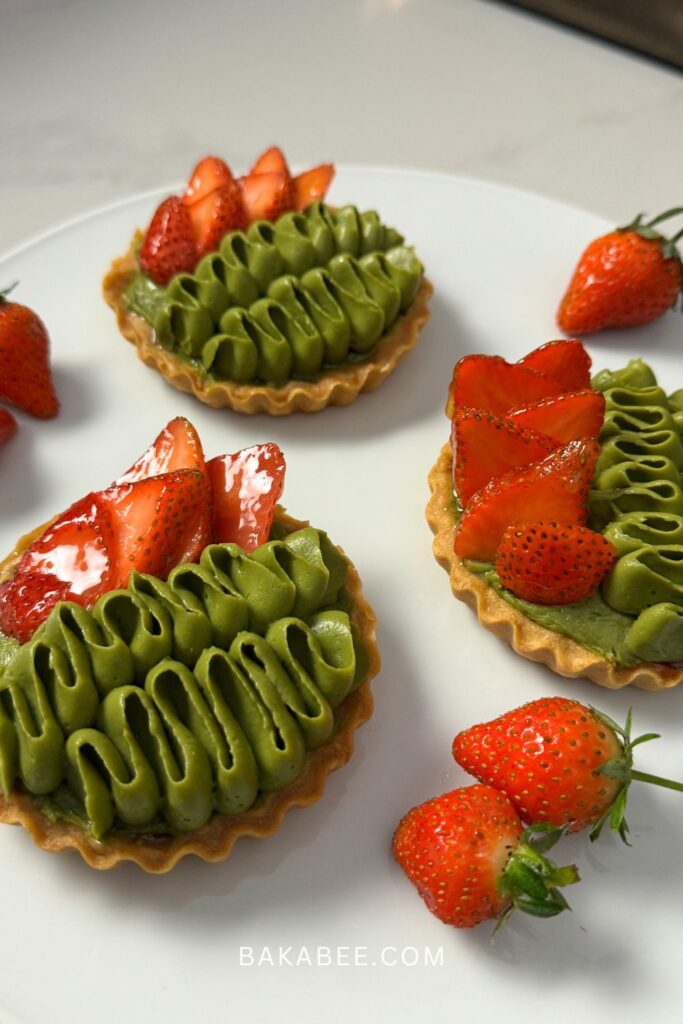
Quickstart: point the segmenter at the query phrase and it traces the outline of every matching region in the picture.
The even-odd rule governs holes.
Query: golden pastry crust
[[[380,341],[367,359],[326,370],[313,380],[291,380],[280,388],[212,380],[193,366],[157,344],[153,330],[145,319],[127,308],[123,295],[138,269],[135,251],[140,235],[134,239],[127,253],[113,262],[103,282],[103,297],[115,311],[120,332],[136,347],[139,358],[147,365],[157,370],[173,386],[182,391],[192,393],[201,401],[214,408],[228,408],[244,414],[267,413],[273,415],[287,415],[294,412],[316,412],[330,405],[341,406],[351,404],[360,393],[375,390],[414,346],[421,329],[430,318],[428,301],[433,291],[431,284],[425,277],[411,306]]]
[[[0,792],[0,822],[23,825],[39,847],[51,852],[76,850],[91,867],[103,870],[114,867],[125,861],[132,861],[149,873],[168,872],[183,857],[193,854],[207,861],[220,861],[229,855],[236,840],[242,836],[264,838],[276,832],[289,808],[313,804],[323,795],[327,774],[346,764],[353,753],[355,730],[370,718],[373,710],[373,699],[370,684],[379,671],[381,662],[375,638],[376,618],[362,592],[360,577],[349,559],[346,591],[352,600],[351,619],[357,629],[368,656],[368,673],[361,686],[347,696],[334,712],[336,731],[329,741],[308,755],[301,774],[285,788],[261,796],[247,812],[232,816],[214,814],[204,826],[183,836],[118,836],[102,841],[95,840],[87,831],[67,821],[53,821],[42,814],[29,794],[15,790],[6,798]],[[21,538],[13,552],[0,565],[0,581],[9,578],[21,553],[44,530],[44,526]],[[291,518],[278,506],[275,519],[293,532],[310,524]]]
[[[455,553],[453,544],[455,523],[452,511],[453,496],[451,448],[446,443],[429,475],[431,497],[426,508],[426,519],[434,534],[433,549],[437,562],[448,572],[453,594],[474,609],[481,624],[511,646],[517,653],[533,661],[540,662],[561,676],[586,678],[601,686],[616,689],[631,685],[648,690],[669,689],[683,681],[683,668],[671,665],[642,662],[627,668],[620,668],[571,639],[554,632],[534,622],[509,604],[482,580],[466,568]]]

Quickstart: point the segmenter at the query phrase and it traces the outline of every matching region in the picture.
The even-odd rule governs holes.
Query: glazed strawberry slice
[[[59,600],[71,600],[89,607],[104,592],[116,585],[112,557],[116,545],[110,512],[100,494],[91,493],[72,505],[53,522],[24,553],[11,580],[2,587],[0,594],[0,629],[25,643]]]
[[[291,179],[291,173],[285,157],[281,149],[276,146],[271,146],[260,156],[252,167],[249,172],[248,177],[255,175],[267,173],[276,173],[284,175],[287,179]]]
[[[232,181],[214,190],[188,207],[197,254],[198,258],[217,250],[223,237],[230,231],[244,228],[246,221],[241,189],[236,181]]]
[[[292,191],[291,182],[285,174],[277,172],[252,174],[240,179],[243,205],[248,223],[258,220],[274,220],[282,214],[292,208],[291,197]]]
[[[16,433],[17,428],[17,424],[15,419],[10,412],[4,409],[0,408],[0,446],[10,440],[12,436]]]
[[[502,536],[508,527],[520,523],[548,520],[564,523],[585,524],[588,515],[587,498],[601,446],[596,439],[589,438],[570,442],[542,460],[512,471],[494,479],[472,497],[460,521],[455,540],[455,551],[460,558],[493,562]]]
[[[612,567],[617,557],[617,549],[605,536],[580,525],[543,521],[508,527],[503,535],[496,555],[496,568],[502,584],[517,596],[525,600],[544,605],[562,605],[585,600],[594,592]]]
[[[182,469],[196,469],[203,473],[205,469],[205,462],[201,442],[195,427],[185,417],[176,417],[165,426],[152,444],[126,472],[116,480],[114,484],[130,483],[145,478]]]
[[[171,196],[162,202],[155,212],[140,249],[138,259],[141,270],[157,284],[164,285],[176,274],[193,270],[198,258],[190,216],[188,208],[179,197]]]
[[[515,364],[509,364],[500,356],[470,355],[461,359],[454,368],[446,411],[451,419],[456,409],[462,407],[485,409],[496,415],[502,415],[511,409],[562,393],[562,387],[555,381],[541,373]]]
[[[587,389],[561,395],[554,398],[544,399],[538,402],[509,412],[506,417],[518,426],[543,433],[550,434],[560,442],[566,442],[584,437],[597,437],[604,423],[605,399],[603,394]]]
[[[292,179],[292,208],[300,212],[313,202],[324,198],[332,182],[335,172],[334,165],[326,163],[307,170]]]
[[[282,452],[276,444],[266,443],[251,447],[231,455],[218,456],[207,463],[207,471],[212,488],[214,509],[213,532],[215,542],[235,542],[248,553],[268,539],[275,506],[282,492],[285,472],[285,460]]]
[[[454,485],[462,505],[466,506],[472,496],[494,478],[516,468],[542,459],[559,446],[559,442],[534,430],[525,429],[510,420],[480,409],[458,408],[452,422],[451,443],[454,455],[453,468]]]
[[[231,184],[234,180],[231,170],[223,160],[214,156],[207,156],[200,160],[194,169],[182,198],[183,203],[190,205],[198,202],[217,189]]]
[[[591,358],[579,339],[551,341],[532,351],[518,362],[520,366],[541,372],[555,380],[565,391],[575,391],[590,388]]]
[[[205,473],[195,469],[181,469],[127,483],[116,484],[100,493],[100,499],[111,515],[116,542],[112,557],[115,586],[126,587],[132,569],[165,578],[173,567],[181,562],[195,560],[211,539],[212,506],[209,486]]]

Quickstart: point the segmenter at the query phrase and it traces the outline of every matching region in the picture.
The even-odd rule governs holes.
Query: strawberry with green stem
[[[628,844],[625,812],[630,782],[639,781],[683,792],[683,784],[633,768],[634,748],[659,736],[654,732],[631,739],[632,716],[629,710],[624,728],[604,713],[570,698],[552,697],[536,700],[504,714],[489,722],[473,726],[459,733],[453,741],[453,755],[458,764],[474,777],[506,794],[524,822],[545,822],[572,832],[590,827],[590,838],[595,841],[607,822]]]
[[[524,828],[512,803],[505,795],[488,785],[476,785],[450,791],[411,809],[401,820],[393,837],[393,852],[397,861],[432,913],[445,923],[462,928],[471,927],[489,919],[499,918],[499,926],[515,908],[538,917],[554,917],[569,906],[559,888],[580,880],[575,866],[559,867],[543,855],[562,837],[563,829],[546,824]]]
[[[676,243],[683,238],[683,229],[669,239],[655,229],[656,225],[683,212],[683,206],[668,210],[645,223],[643,214],[639,214],[631,223],[596,239],[583,251],[558,310],[557,321],[564,333],[586,335],[607,328],[621,328],[645,324],[655,320],[676,304],[683,285],[683,267]]]

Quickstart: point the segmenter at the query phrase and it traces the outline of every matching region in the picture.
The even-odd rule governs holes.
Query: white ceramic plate
[[[37,309],[49,327],[62,410],[56,420],[42,423],[20,415],[19,435],[0,453],[0,551],[9,550],[17,537],[89,490],[103,487],[137,456],[171,417],[182,413],[196,423],[209,456],[268,439],[282,444],[289,464],[284,501],[291,513],[324,527],[356,562],[377,615],[384,668],[375,685],[376,715],[360,733],[351,764],[330,778],[324,798],[311,809],[291,811],[278,835],[264,842],[241,840],[228,862],[212,866],[188,858],[165,877],[149,877],[131,865],[97,874],[72,855],[47,855],[19,828],[1,828],[0,1020],[28,1024],[150,1022],[295,1020],[300,1024],[374,1020],[381,1011],[395,1021],[554,1019],[554,1024],[618,1014],[621,1022],[665,1019],[682,994],[679,950],[683,924],[683,804],[679,795],[634,786],[630,808],[632,850],[607,836],[592,848],[584,837],[571,837],[557,850],[558,858],[579,861],[584,881],[568,893],[574,912],[544,923],[515,917],[491,945],[491,926],[459,933],[432,918],[391,859],[390,840],[397,821],[412,804],[467,781],[450,757],[454,732],[540,695],[572,694],[621,719],[633,704],[637,729],[665,734],[639,752],[641,768],[683,778],[683,690],[657,694],[603,691],[585,682],[568,682],[520,658],[477,625],[471,613],[451,597],[446,574],[435,564],[424,516],[427,473],[449,431],[442,411],[452,364],[466,352],[501,353],[513,359],[556,335],[553,312],[578,255],[588,240],[608,227],[600,218],[530,195],[455,177],[356,168],[339,172],[330,199],[376,208],[415,244],[435,288],[431,321],[414,351],[379,391],[344,409],[278,419],[214,411],[168,387],[118,334],[112,313],[101,300],[100,281],[112,258],[125,250],[133,229],[147,223],[160,194],[138,197],[50,232],[0,261],[0,281],[21,280],[14,296]],[[651,327],[599,336],[589,347],[596,367],[621,365],[634,354],[647,355],[667,390],[683,385],[680,351],[683,321],[672,312]],[[250,947],[261,966],[241,964],[241,947]]]

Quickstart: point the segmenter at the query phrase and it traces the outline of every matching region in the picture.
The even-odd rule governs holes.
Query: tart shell
[[[651,691],[668,689],[683,682],[683,668],[675,665],[642,662],[630,667],[618,667],[602,656],[584,647],[574,640],[541,626],[510,605],[487,584],[466,568],[454,551],[454,518],[452,512],[453,492],[451,447],[446,443],[429,475],[431,497],[426,508],[426,519],[434,534],[433,549],[436,560],[448,573],[453,594],[473,609],[482,625],[512,647],[519,655],[545,665],[561,676],[588,679],[603,687],[618,689],[630,685]]]
[[[214,408],[228,408],[244,414],[267,413],[273,415],[285,415],[295,412],[316,412],[330,405],[342,406],[351,404],[361,392],[374,391],[415,345],[419,332],[429,319],[428,301],[434,289],[425,277],[410,308],[397,321],[391,330],[380,340],[370,356],[361,361],[327,369],[313,380],[291,380],[281,387],[213,380],[156,342],[154,331],[144,318],[127,308],[124,297],[125,291],[138,270],[135,252],[140,236],[134,238],[127,253],[113,262],[103,282],[103,293],[106,301],[115,311],[120,332],[135,346],[139,357],[146,365],[155,369],[173,386],[182,391],[192,393],[201,401]]]
[[[323,796],[327,774],[347,763],[353,753],[355,730],[372,716],[373,699],[369,683],[379,671],[381,662],[375,638],[376,618],[362,592],[360,579],[354,566],[346,559],[348,566],[346,592],[353,602],[350,616],[368,655],[368,673],[360,687],[350,693],[334,711],[336,731],[330,740],[307,756],[302,772],[292,783],[280,790],[262,795],[248,811],[234,816],[214,814],[204,826],[184,835],[118,835],[100,842],[77,825],[67,821],[50,819],[40,811],[30,794],[15,789],[7,798],[0,791],[0,822],[23,825],[37,845],[50,852],[69,850],[77,851],[91,867],[105,871],[125,861],[132,861],[149,873],[164,873],[174,867],[181,858],[191,854],[212,862],[223,860],[229,855],[236,840],[244,835],[263,839],[278,830],[287,811],[292,807],[312,805]],[[22,553],[46,527],[42,526],[19,540],[15,549],[0,565],[0,582],[11,577],[14,566]],[[278,505],[274,520],[293,531],[310,525],[289,516]]]

